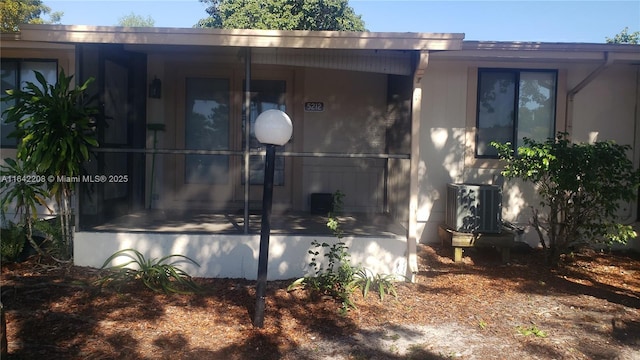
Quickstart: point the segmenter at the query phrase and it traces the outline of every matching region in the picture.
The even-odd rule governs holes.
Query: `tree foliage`
[[[491,144],[498,149],[500,157],[507,162],[502,174],[508,178],[518,178],[533,183],[541,199],[539,206],[532,206],[533,212],[532,225],[537,232],[544,248],[550,251],[550,261],[556,261],[558,256],[574,246],[619,243],[624,243],[635,234],[631,227],[617,223],[618,213],[623,202],[635,200],[638,187],[640,183],[640,172],[634,169],[633,164],[626,155],[630,147],[607,141],[592,143],[571,143],[567,138],[567,133],[559,133],[556,139],[551,139],[541,142],[525,139],[524,146],[518,148],[516,156],[510,144]]]
[[[365,25],[360,15],[355,14],[353,8],[349,6],[347,0],[201,0],[200,1],[209,5],[206,11],[210,16],[199,21],[196,27],[205,27],[231,29],[260,29],[283,30],[326,30],[349,31],[365,31]]]
[[[143,16],[135,14],[133,12],[129,14],[119,18],[118,21],[118,26],[131,27],[155,27],[155,21],[150,15],[145,18]]]
[[[0,31],[5,32],[15,32],[19,31],[19,25],[26,23],[32,24],[55,23],[59,22],[63,14],[62,12],[52,12],[50,7],[43,4],[42,0],[2,0],[0,8]],[[41,17],[48,14],[49,18],[48,22]]]
[[[640,44],[640,31],[629,33],[629,28],[625,27],[621,32],[617,34],[612,38],[606,37],[606,43],[625,44]]]

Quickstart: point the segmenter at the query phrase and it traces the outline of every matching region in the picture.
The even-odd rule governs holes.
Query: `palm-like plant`
[[[49,194],[43,186],[45,184],[40,181],[41,177],[26,177],[22,179],[28,172],[23,165],[23,163],[10,158],[6,158],[3,165],[0,165],[0,176],[7,181],[0,182],[0,203],[3,221],[8,208],[12,203],[16,212],[16,216],[24,229],[24,234],[32,246],[39,254],[44,254],[33,238],[33,223],[37,216],[37,206],[40,205],[48,209],[47,199]]]
[[[23,164],[24,175],[33,173],[46,176],[50,179],[57,179],[61,176],[68,177],[80,176],[83,171],[83,163],[89,160],[91,147],[97,147],[98,143],[95,136],[95,126],[93,117],[97,112],[97,108],[86,106],[85,92],[93,78],[89,79],[82,85],[72,88],[72,76],[66,76],[62,69],[58,76],[56,84],[49,84],[41,73],[35,72],[37,83],[27,82],[23,90],[9,90],[2,101],[13,101],[15,105],[6,110],[6,123],[15,123],[16,129],[10,136],[18,138],[17,157]],[[54,198],[60,215],[62,236],[70,254],[72,246],[71,221],[71,211],[70,200],[76,183],[63,181],[58,182],[54,180],[46,183],[49,195]]]

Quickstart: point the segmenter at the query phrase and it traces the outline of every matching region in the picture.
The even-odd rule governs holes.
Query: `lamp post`
[[[253,325],[262,328],[264,324],[265,296],[267,277],[268,257],[270,230],[270,218],[272,206],[273,183],[275,159],[275,147],[285,145],[290,140],[292,133],[292,122],[287,114],[279,110],[272,109],[261,113],[257,118],[254,126],[256,138],[260,142],[266,146],[265,170],[263,186],[262,216],[259,255],[257,280],[256,291],[256,303]]]

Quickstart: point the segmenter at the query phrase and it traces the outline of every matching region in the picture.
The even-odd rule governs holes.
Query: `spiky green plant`
[[[363,297],[366,297],[370,289],[374,289],[379,293],[380,300],[384,300],[385,294],[390,294],[397,298],[397,292],[395,288],[394,282],[397,276],[393,274],[375,274],[370,270],[366,268],[361,268],[356,271],[353,281],[348,286],[361,289]]]
[[[178,267],[177,264],[186,262],[193,264],[199,267],[199,264],[194,260],[186,256],[175,254],[166,256],[158,259],[154,258],[147,258],[140,252],[134,249],[124,249],[116,252],[106,259],[101,268],[106,270],[106,275],[101,278],[98,283],[102,286],[107,285],[111,285],[120,286],[125,283],[133,281],[140,281],[148,288],[156,292],[173,293],[179,293],[183,294],[196,292],[200,290],[199,286],[188,273]],[[112,261],[120,257],[124,257],[130,259],[122,264],[112,266],[108,266]]]

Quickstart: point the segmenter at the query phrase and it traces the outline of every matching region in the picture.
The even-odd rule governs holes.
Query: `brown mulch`
[[[416,283],[397,283],[397,298],[388,295],[381,301],[374,292],[363,298],[361,294],[354,296],[357,307],[344,316],[339,313],[340,305],[329,299],[312,299],[302,290],[287,292],[288,281],[270,282],[268,286],[265,325],[261,330],[252,326],[255,282],[237,279],[196,279],[206,290],[197,295],[169,295],[154,293],[141,286],[132,286],[119,290],[99,288],[93,285],[99,273],[91,268],[54,266],[34,257],[23,263],[2,265],[2,301],[6,311],[9,358],[18,359],[450,359],[640,359],[640,257],[636,254],[587,251],[566,257],[557,269],[546,269],[539,252],[513,253],[511,263],[503,265],[497,252],[490,249],[466,250],[462,265],[453,263],[450,249],[419,245],[420,270]]]

